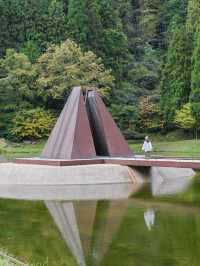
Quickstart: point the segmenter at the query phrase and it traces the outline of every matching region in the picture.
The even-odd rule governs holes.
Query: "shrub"
[[[18,139],[22,140],[26,139],[27,140],[35,140],[42,139],[48,137],[51,130],[55,122],[55,119],[51,113],[41,108],[37,108],[35,109],[25,110],[17,112],[13,120],[12,119],[13,124],[11,129],[10,130],[11,134]]]

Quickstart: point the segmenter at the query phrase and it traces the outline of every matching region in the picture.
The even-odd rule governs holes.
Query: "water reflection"
[[[46,206],[50,213],[69,249],[76,259],[79,266],[87,266],[86,260],[93,265],[98,265],[106,253],[113,236],[118,230],[122,219],[126,211],[128,202],[124,200],[137,193],[144,185],[143,181],[137,183],[106,184],[96,185],[76,185],[76,187],[72,186],[70,194],[66,194],[64,198],[72,199],[70,201],[57,201],[53,200],[45,201]],[[105,201],[105,199],[109,200],[111,201]]]
[[[9,193],[15,192],[14,196],[20,199],[24,197],[30,199],[37,199],[38,194],[45,202],[46,208],[40,202],[32,201],[14,201],[0,200],[0,247],[4,247],[12,254],[26,262],[38,262],[47,257],[49,266],[72,266],[76,265],[85,266],[123,266],[157,266],[164,265],[197,266],[200,259],[198,255],[200,234],[200,214],[199,210],[200,196],[200,186],[197,178],[192,179],[194,172],[186,169],[175,172],[171,169],[153,168],[140,175],[146,175],[146,183],[124,183],[118,184],[78,185],[74,186],[71,184],[65,187],[52,187],[48,189],[37,191],[38,187],[28,188],[25,183],[20,187],[10,187]],[[0,196],[6,196],[5,186],[0,185]],[[166,195],[171,195],[168,202]],[[49,219],[49,214],[54,219]]]
[[[152,209],[147,209],[144,213],[144,220],[146,225],[149,231],[150,230],[151,230],[154,225],[155,221],[155,213],[154,209],[150,208]]]
[[[91,265],[101,265],[101,263],[106,256],[114,239],[120,230],[121,225],[127,213],[127,211],[130,206],[130,202],[126,200],[96,201],[72,201],[68,202],[64,201],[45,201],[46,205],[62,236],[71,252],[76,258],[78,265],[82,266]],[[152,194],[156,196],[161,195],[169,195],[176,194],[185,190],[191,182],[192,178],[192,172],[188,172],[186,176],[176,175],[172,175],[173,171],[169,169],[171,175],[166,175],[166,172],[162,172],[162,170],[153,170],[151,174],[151,184]],[[156,215],[155,211],[152,207],[144,210],[144,221],[148,230],[151,231],[155,224]],[[124,194],[124,189],[122,194],[125,199],[137,192],[143,186],[138,186],[137,189],[131,190],[126,190],[127,193]],[[112,191],[110,195],[114,195]]]
[[[151,188],[153,196],[170,195],[176,194],[185,191],[192,181],[192,177],[193,178],[195,174],[193,170],[191,169],[178,169],[178,171],[174,168],[166,168],[152,167],[150,174],[151,182]]]
[[[121,223],[127,210],[128,205],[128,201],[101,201],[93,202],[95,201],[87,202],[63,202],[47,201],[46,205],[70,250],[76,258],[78,265],[83,266],[87,265],[86,261],[92,265],[98,265],[101,261],[107,252],[114,236],[118,232]]]
[[[80,234],[77,221],[74,206],[75,205],[71,202],[55,202],[47,201],[46,205],[50,212],[65,241],[72,253],[75,257],[79,265],[83,266],[87,265],[85,263],[85,259],[82,244],[80,238]]]

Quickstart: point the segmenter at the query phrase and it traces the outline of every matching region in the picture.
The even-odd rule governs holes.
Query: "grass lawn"
[[[153,154],[156,155],[165,156],[196,157],[200,157],[200,140],[182,140],[178,141],[153,141]],[[39,156],[44,146],[45,141],[34,144],[30,144],[20,143],[22,144],[9,143],[5,146],[1,148],[1,146],[0,145],[0,150],[2,154],[4,154],[7,158],[26,157]],[[137,154],[142,154],[143,152],[141,151],[142,143],[136,143],[132,141],[129,143],[132,150]]]
[[[156,142],[156,141],[152,143],[153,145],[153,154],[157,155],[166,156],[195,157],[200,157],[200,140],[182,140],[178,141],[162,141]],[[142,147],[142,143],[130,143],[130,146],[133,151],[137,154],[142,154],[141,147]]]
[[[45,141],[34,144],[17,143],[7,143],[9,144],[5,146],[1,148],[0,147],[1,154],[7,156],[5,157],[9,158],[26,157],[39,156],[44,146]]]

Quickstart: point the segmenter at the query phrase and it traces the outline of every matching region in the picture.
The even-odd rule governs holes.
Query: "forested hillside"
[[[90,85],[98,87],[118,124],[128,138],[139,138],[143,133],[154,132],[164,132],[179,128],[190,131],[197,131],[200,127],[200,0],[36,0],[0,0],[0,130],[0,137],[19,139],[38,139],[47,137],[54,121],[61,109],[72,86],[80,84],[84,86]]]

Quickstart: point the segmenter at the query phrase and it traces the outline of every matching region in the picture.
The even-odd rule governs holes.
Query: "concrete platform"
[[[0,197],[16,199],[41,200],[78,200],[101,199],[113,199],[126,198],[140,187],[143,182],[142,174],[126,166],[114,165],[95,165],[73,166],[63,167],[57,166],[35,165],[8,163],[2,163],[0,167]]]

